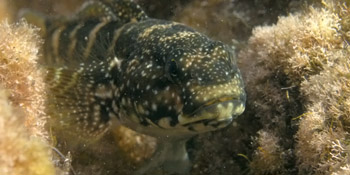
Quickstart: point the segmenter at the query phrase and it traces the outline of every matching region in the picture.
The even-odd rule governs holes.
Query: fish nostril
[[[207,63],[211,61],[212,60],[208,57],[203,57],[202,60],[203,63]]]
[[[169,72],[172,77],[176,77],[178,74],[179,73],[178,66],[175,60],[173,59],[172,59],[169,64]]]

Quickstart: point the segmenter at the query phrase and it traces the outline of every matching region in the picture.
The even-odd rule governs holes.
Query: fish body
[[[86,3],[74,17],[48,18],[43,20],[45,42],[44,49],[44,62],[48,65],[55,65],[55,68],[49,69],[46,77],[49,87],[49,104],[51,113],[63,127],[74,128],[74,131],[89,138],[104,133],[115,119],[122,124],[134,130],[160,139],[166,140],[167,144],[182,139],[186,139],[194,135],[223,128],[231,123],[233,119],[244,111],[246,95],[240,72],[237,66],[233,49],[219,41],[215,41],[187,26],[174,22],[149,18],[135,3],[125,0],[103,0]]]

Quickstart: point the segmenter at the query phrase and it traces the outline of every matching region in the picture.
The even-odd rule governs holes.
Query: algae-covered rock
[[[26,125],[24,120],[26,116],[20,110],[16,110],[14,107],[9,104],[10,101],[7,97],[6,91],[2,88],[0,91],[0,159],[0,174],[5,175],[18,175],[22,174],[31,175],[55,175],[55,169],[51,159],[50,149],[46,143],[40,138],[31,137],[27,130],[24,126]]]
[[[251,35],[251,32],[254,27],[260,25],[270,25],[276,22],[279,16],[287,15],[290,12],[299,11],[305,6],[314,1],[310,0],[301,1],[281,0],[265,0],[261,1],[251,0],[191,0],[181,6],[178,6],[172,19],[190,26],[206,34],[215,39],[231,44],[235,43],[237,39],[241,43],[245,43]]]
[[[349,68],[349,54],[347,36],[348,31],[347,20],[349,16],[348,4],[344,2],[332,1],[325,1],[322,8],[315,8],[311,7],[304,12],[292,14],[286,17],[281,17],[276,25],[255,28],[246,49],[242,50],[240,54],[242,65],[242,71],[246,80],[247,93],[250,94],[249,105],[253,105],[262,125],[262,129],[259,133],[266,132],[278,138],[279,142],[272,141],[264,143],[265,146],[278,144],[279,153],[274,156],[278,159],[284,156],[284,161],[290,159],[284,165],[277,169],[264,158],[265,153],[254,154],[251,166],[253,174],[273,173],[288,174],[292,172],[300,174],[321,174],[344,173],[349,165],[348,152],[348,121],[349,115],[348,111]],[[264,135],[258,134],[258,146]],[[258,153],[262,149],[261,145],[256,148]],[[266,168],[257,168],[262,166]]]
[[[41,75],[42,73],[37,67],[36,62],[38,55],[38,51],[41,41],[38,37],[36,29],[23,22],[12,24],[4,21],[0,23],[0,87],[0,167],[0,174],[5,175],[19,175],[23,174],[34,175],[51,175],[55,174],[55,169],[51,157],[51,149],[48,143],[48,139],[47,132],[44,127],[46,120],[46,116],[44,112],[44,86]]]

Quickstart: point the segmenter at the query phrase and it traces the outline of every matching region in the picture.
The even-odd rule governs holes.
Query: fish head
[[[183,106],[180,113],[177,114],[178,126],[184,126],[191,131],[200,132],[205,132],[214,130],[225,127],[232,122],[235,117],[243,113],[245,107],[246,95],[244,90],[244,86],[240,72],[237,66],[233,48],[220,42],[211,40],[192,51],[185,51],[180,59],[170,59],[167,66],[169,79],[174,82],[178,83],[181,90],[181,99]]]
[[[141,49],[135,49],[135,53],[129,56],[130,60],[127,64],[123,81],[125,85],[121,104],[130,109],[124,111],[133,111],[130,115],[133,120],[140,123],[145,126],[152,126],[174,131],[183,130],[190,133],[198,133],[210,131],[225,127],[231,123],[235,116],[239,115],[244,112],[246,96],[243,81],[239,70],[237,66],[234,49],[220,42],[209,39],[196,32],[189,31],[188,37],[169,39],[169,42],[155,44]]]

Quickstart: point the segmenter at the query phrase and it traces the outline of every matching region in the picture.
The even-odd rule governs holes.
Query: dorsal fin
[[[21,9],[18,14],[17,16],[17,20],[24,19],[29,23],[34,25],[40,28],[40,33],[44,38],[47,35],[50,28],[60,26],[70,20],[68,19],[70,18],[62,16],[56,17],[50,17],[40,12],[31,10],[29,9]]]
[[[77,18],[82,19],[80,20],[89,19],[108,20],[108,21],[113,20],[118,20],[117,16],[115,14],[112,9],[105,4],[99,1],[89,1],[85,3],[84,3],[80,9],[77,13]]]
[[[43,36],[45,36],[47,31],[46,32],[47,26],[47,22],[48,22],[47,18],[44,14],[34,11],[27,9],[21,9],[18,14],[17,19],[18,17],[18,20],[23,18],[28,22],[31,24],[35,25],[35,26],[40,28],[40,34]]]
[[[82,8],[78,11],[77,16],[77,18],[82,19],[90,19],[119,21],[125,23],[132,21],[140,21],[145,19],[148,18],[146,14],[144,12],[140,7],[140,6],[135,3],[131,0],[102,0],[100,1],[90,1],[83,4]]]
[[[139,5],[138,5],[131,0],[106,0],[94,1],[90,0],[92,1],[85,2],[75,16],[76,20],[84,20],[113,21],[117,21],[123,24],[133,21],[140,21],[148,18],[148,17]],[[56,17],[48,17],[41,13],[26,9],[24,9],[19,12],[18,19],[25,18],[29,23],[33,24],[41,29],[42,36],[46,36],[48,28],[55,26],[59,26],[71,20],[70,18],[62,16]]]

